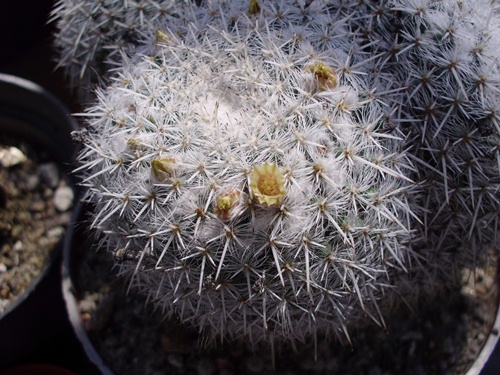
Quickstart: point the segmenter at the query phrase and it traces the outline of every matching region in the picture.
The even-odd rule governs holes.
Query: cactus
[[[107,61],[113,63],[113,83],[97,91],[97,101],[85,114],[89,119],[79,169],[89,190],[87,198],[97,205],[92,224],[103,236],[103,243],[114,255],[121,274],[169,316],[174,316],[201,329],[207,343],[220,338],[247,338],[251,344],[279,339],[303,340],[318,333],[349,338],[349,331],[369,318],[384,326],[384,315],[403,300],[411,304],[441,288],[459,283],[460,271],[485,260],[490,249],[499,247],[500,177],[499,5],[492,1],[399,1],[291,1],[273,2],[213,0],[199,5],[177,2],[162,12],[151,12],[132,27],[134,33],[125,46],[117,43],[125,35],[121,20],[112,28],[99,29]],[[63,53],[62,66],[75,59],[80,73],[96,61],[73,27],[72,36],[58,37],[62,51],[80,51]],[[84,2],[98,20],[119,2]],[[158,4],[146,1],[119,8],[120,18],[138,21],[136,7]],[[73,14],[62,0],[57,12],[61,21]]]
[[[166,317],[174,316],[201,329],[206,344],[219,339],[245,338],[251,345],[278,340],[305,340],[320,333],[348,340],[350,329],[369,318],[383,326],[383,313],[395,304],[392,281],[420,257],[408,245],[419,208],[410,202],[414,187],[410,177],[416,172],[403,147],[403,135],[399,127],[389,124],[382,101],[374,100],[372,89],[374,62],[370,48],[357,43],[357,36],[349,28],[350,17],[335,13],[321,0],[306,4],[301,2],[213,1],[198,7],[187,3],[179,20],[157,19],[136,46],[142,57],[124,54],[112,84],[97,91],[97,102],[84,114],[89,118],[78,169],[88,190],[87,199],[97,205],[90,225],[103,235],[103,245],[114,254],[120,274],[129,279],[131,287],[147,295]]]
[[[393,121],[406,124],[409,133],[407,149],[418,171],[415,178],[421,186],[413,200],[420,202],[424,210],[423,221],[412,247],[423,249],[418,252],[426,256],[441,280],[447,283],[456,283],[462,267],[473,267],[487,257],[489,250],[499,248],[500,200],[497,195],[500,190],[500,73],[499,69],[500,53],[497,46],[500,41],[499,3],[494,1],[425,1],[411,2],[397,1],[370,2],[360,5],[353,1],[346,9],[353,17],[353,27],[365,39],[359,43],[375,45],[372,53],[382,55],[376,64],[379,78],[391,78],[393,91],[383,99],[394,104]],[[386,82],[380,88],[388,92]]]
[[[178,17],[176,10],[184,0],[162,0],[158,1],[150,0],[58,0],[53,7],[50,22],[55,22],[56,28],[54,40],[54,46],[58,50],[57,67],[64,67],[66,73],[70,78],[73,86],[88,86],[107,76],[107,72],[115,66],[123,53],[133,54],[143,31],[150,30],[152,24],[157,18],[168,19]]]

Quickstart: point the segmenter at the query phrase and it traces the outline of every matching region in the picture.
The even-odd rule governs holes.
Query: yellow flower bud
[[[285,182],[284,177],[276,164],[270,164],[266,162],[266,163],[260,166],[255,166],[250,174],[250,189],[261,204],[266,204],[267,206],[271,206],[279,204],[287,192],[285,188]]]
[[[170,157],[162,157],[164,158],[154,159],[151,164],[151,172],[154,177],[159,180],[164,180],[173,176],[175,167],[175,160]]]
[[[319,89],[322,90],[332,89],[336,87],[338,83],[338,77],[335,71],[329,66],[325,65],[321,62],[317,62],[309,67],[310,71],[314,74],[316,80],[319,86]]]
[[[260,4],[259,4],[258,0],[250,0],[249,8],[248,11],[250,15],[257,15],[261,10]]]
[[[237,206],[240,194],[239,190],[230,190],[230,191],[223,193],[219,195],[215,198],[214,209],[215,214],[222,220],[227,220],[230,218],[231,210]]]
[[[133,138],[128,139],[127,144],[130,148],[131,149],[135,151],[139,151],[144,149],[144,147],[141,142],[140,139],[132,137]]]
[[[159,29],[157,29],[156,32],[156,43],[164,43],[162,44],[168,43],[171,39],[171,37],[165,32]]]

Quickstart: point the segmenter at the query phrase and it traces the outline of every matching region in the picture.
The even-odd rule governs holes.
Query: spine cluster
[[[108,71],[117,67],[123,53],[133,53],[138,45],[143,33],[151,29],[152,25],[157,19],[161,19],[168,23],[178,17],[176,9],[186,1],[182,0],[76,0],[58,0],[52,11],[51,20],[56,26],[56,33],[54,39],[54,45],[58,53],[58,67],[63,67],[74,86],[82,85],[86,87],[90,84],[96,82],[106,76]]]
[[[121,274],[166,313],[201,328],[208,343],[220,338],[247,338],[251,344],[277,339],[304,340],[318,332],[349,339],[349,329],[369,318],[384,326],[384,314],[402,299],[432,291],[438,284],[455,282],[462,268],[473,264],[498,245],[500,162],[499,7],[490,1],[292,1],[205,1],[200,5],[182,2],[61,0],[54,11],[60,31],[55,40],[62,52],[61,64],[83,76],[103,60],[115,64],[108,86],[96,91],[96,103],[87,110],[88,126],[79,167],[90,200],[97,205],[92,224],[103,236],[105,245],[113,252]]]

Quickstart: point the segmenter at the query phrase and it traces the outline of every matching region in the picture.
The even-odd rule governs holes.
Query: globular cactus
[[[420,189],[415,189],[412,201],[423,207],[422,225],[414,227],[420,232],[412,241],[412,247],[428,260],[428,274],[435,273],[437,278],[448,284],[456,283],[463,267],[473,267],[486,258],[490,249],[499,248],[500,208],[500,52],[500,4],[496,1],[436,1],[432,0],[412,1],[395,0],[393,1],[343,2],[334,6],[334,10],[352,17],[351,27],[359,34],[358,43],[370,48],[373,56],[377,56],[372,84],[374,93],[381,93],[377,99],[387,102],[391,120],[408,133],[407,148],[417,170],[414,180],[419,182]],[[414,286],[408,285],[406,290],[415,290]]]
[[[59,0],[55,3],[51,16],[51,22],[55,22],[56,28],[54,39],[54,45],[58,53],[57,62],[59,67],[63,67],[74,86],[87,86],[105,77],[110,69],[115,68],[115,64],[121,58],[121,54],[133,54],[142,32],[150,29],[152,24],[157,18],[167,19],[179,17],[175,9],[185,1],[181,0],[98,0]]]
[[[146,294],[167,317],[174,316],[201,329],[206,342],[227,338],[246,338],[250,344],[280,340],[304,340],[319,333],[346,338],[350,329],[368,318],[384,325],[383,313],[395,302],[393,279],[419,258],[408,245],[419,208],[411,206],[413,167],[402,146],[403,133],[387,121],[384,103],[374,99],[371,88],[375,67],[370,49],[356,42],[356,35],[349,28],[350,16],[332,12],[322,0],[306,4],[298,1],[262,2],[252,1],[208,1],[200,7],[186,4],[178,24],[158,19],[138,46],[143,58],[125,56],[111,86],[97,92],[98,102],[87,111],[88,126],[79,160],[84,185],[88,187],[87,199],[96,204],[91,226],[103,235],[103,244],[113,253],[121,275],[130,279],[130,286]]]

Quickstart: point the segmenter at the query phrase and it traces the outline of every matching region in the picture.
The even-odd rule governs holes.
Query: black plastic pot
[[[73,223],[67,230],[65,239],[63,257],[62,282],[63,294],[71,323],[74,331],[78,339],[86,354],[88,360],[94,370],[103,375],[113,375],[114,373],[106,364],[92,343],[86,331],[82,322],[78,306],[78,298],[75,278],[76,270],[83,265],[82,260],[84,256],[83,252],[89,250],[89,241],[93,242],[91,234],[88,231],[86,220],[88,219],[87,212],[92,209],[86,204],[80,202],[75,209]],[[487,340],[479,355],[474,363],[464,375],[496,375],[500,374],[500,311],[496,310],[496,318]],[[500,287],[499,280],[497,280],[497,287]]]
[[[66,318],[64,306],[60,290],[57,286],[57,280],[62,249],[62,240],[51,252],[51,258],[44,265],[41,272],[32,282],[25,292],[10,304],[0,316],[0,370],[19,364],[37,361],[46,361],[63,359],[61,353],[50,353],[57,343],[63,341],[69,342],[71,331],[63,324]],[[28,142],[35,153],[40,153],[46,159],[57,163],[69,186],[73,187],[76,198],[77,193],[69,173],[77,149],[71,138],[71,132],[77,129],[77,125],[67,109],[54,97],[40,86],[24,79],[12,75],[0,74],[0,134]],[[66,359],[71,362],[70,356]]]
[[[0,370],[0,375],[77,375],[76,373],[65,368],[48,364],[38,363],[30,364],[17,366],[4,370]]]
[[[476,360],[469,370],[465,375],[496,375],[500,374],[500,312],[497,306],[496,318],[487,341]],[[499,280],[497,280],[497,287],[499,283]]]
[[[37,149],[49,154],[51,159],[59,163],[64,170],[69,171],[77,150],[75,145],[71,138],[71,132],[78,129],[78,125],[64,105],[55,97],[39,85],[25,79],[11,75],[0,73],[0,129],[2,133],[22,138],[28,141]]]
[[[113,373],[106,365],[100,355],[99,355],[87,334],[82,322],[77,299],[77,289],[73,281],[73,276],[76,272],[75,268],[82,265],[83,251],[89,247],[88,241],[92,241],[92,236],[87,231],[85,222],[85,213],[88,208],[87,204],[80,201],[76,204],[73,212],[72,223],[67,229],[65,236],[64,243],[62,270],[62,292],[69,319],[73,330],[85,354],[87,361],[87,374],[93,373],[107,375],[113,375]]]

